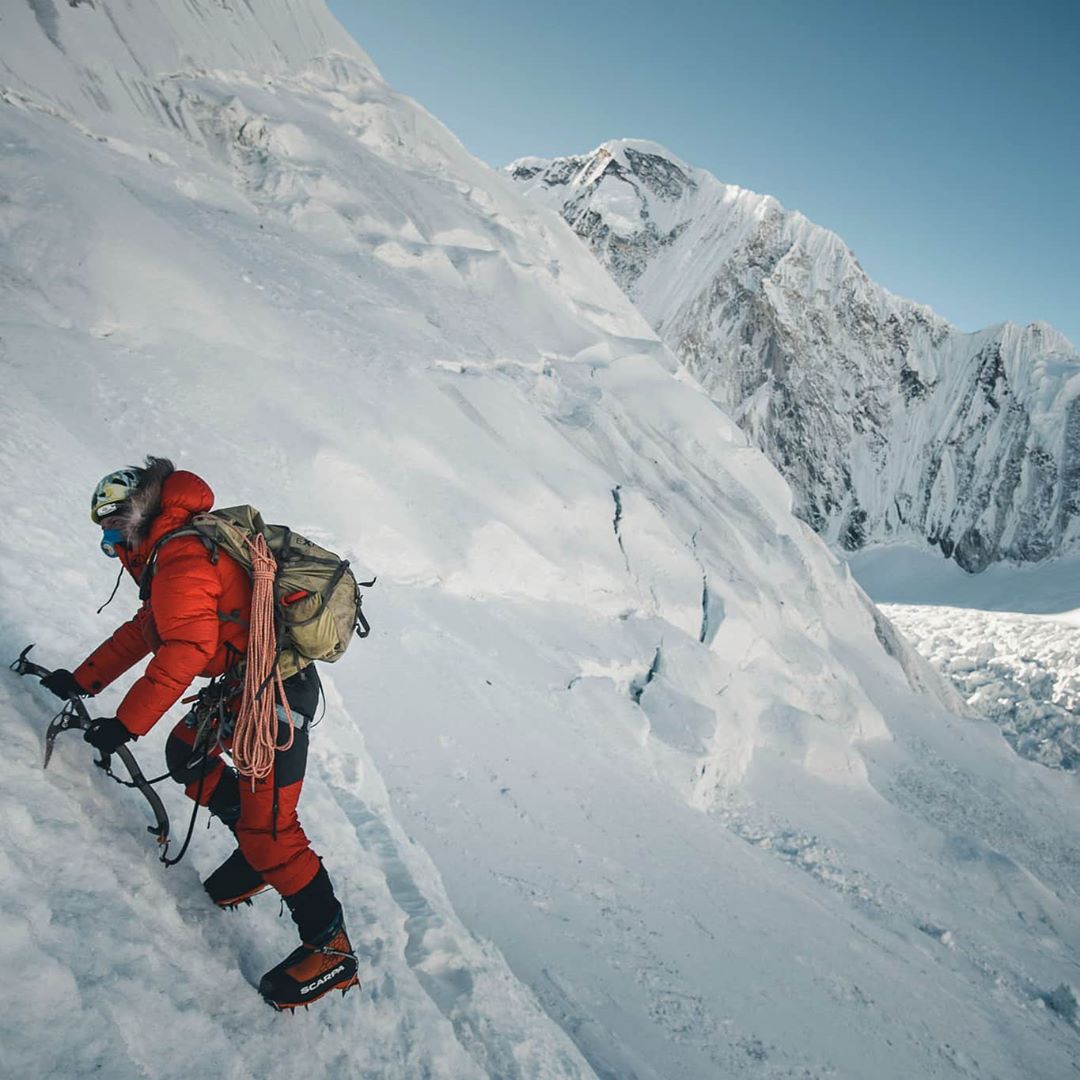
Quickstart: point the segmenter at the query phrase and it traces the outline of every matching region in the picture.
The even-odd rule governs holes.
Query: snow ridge
[[[710,173],[690,167],[657,144],[618,139],[578,157],[519,160],[505,170],[532,198],[557,210],[585,241],[681,360],[785,475],[796,493],[796,512],[832,544],[846,551],[912,537],[929,542],[971,572],[1000,560],[1036,562],[1074,547],[1080,532],[1080,358],[1064,336],[1045,324],[997,326],[965,335],[925,306],[894,296],[870,280],[840,238],[768,197],[718,182]]]

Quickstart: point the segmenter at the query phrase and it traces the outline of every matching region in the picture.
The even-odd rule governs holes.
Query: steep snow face
[[[226,921],[207,906],[198,881],[230,851],[229,835],[198,829],[192,859],[165,877],[149,852],[139,801],[95,771],[78,736],[67,736],[43,775],[39,741],[53,705],[32,683],[0,680],[6,746],[0,769],[0,968],[0,1073],[188,1077],[207,1059],[221,1076],[497,1079],[1064,1075],[1075,1053],[1080,804],[1072,777],[1020,760],[991,725],[972,724],[946,684],[916,658],[808,527],[793,516],[787,483],[696,383],[565,224],[473,158],[428,113],[389,89],[316,4],[267,5],[263,28],[234,3],[51,5],[5,6],[0,53],[37,49],[43,61],[0,90],[0,467],[11,481],[0,567],[4,656],[33,640],[46,666],[72,666],[138,603],[129,582],[101,620],[91,614],[113,583],[86,506],[99,476],[149,450],[207,475],[222,505],[250,501],[380,576],[366,604],[375,631],[327,675],[328,714],[315,731],[302,820],[336,880],[362,958],[365,995],[326,1002],[290,1026],[269,1015],[249,984],[295,944],[271,901]],[[276,20],[295,15],[301,42],[322,32],[334,53],[303,63]],[[150,92],[94,97],[114,64]],[[174,711],[135,751],[153,773]],[[187,815],[182,795],[165,790],[178,832]],[[119,700],[113,688],[91,703],[104,716]]]
[[[10,0],[0,18],[0,35],[3,39],[2,84],[9,97],[28,92],[37,103],[47,102],[63,110],[66,117],[93,115],[97,132],[129,119],[143,119],[155,124],[176,125],[182,122],[161,84],[179,72],[222,70],[243,71],[254,77],[271,77],[307,67],[313,59],[339,53],[374,70],[371,62],[322,5],[302,0],[140,0]]]
[[[924,538],[972,572],[998,560],[1037,561],[1075,546],[1080,526],[1080,360],[1068,340],[1045,324],[999,326],[964,335],[924,306],[893,296],[869,279],[842,240],[770,198],[718,182],[710,173],[689,167],[657,144],[628,140],[606,143],[591,154],[548,161],[525,158],[506,169],[531,197],[558,210],[592,249],[662,337],[793,485],[798,513],[832,544],[849,551],[895,539]]]

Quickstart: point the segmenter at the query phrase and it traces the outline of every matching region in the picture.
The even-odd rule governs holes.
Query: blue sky
[[[550,156],[588,151],[609,137],[651,138],[724,181],[769,193],[844,237],[869,273],[892,291],[927,303],[968,331],[996,322],[1046,320],[1080,344],[1080,2],[981,0],[741,0],[697,0],[510,3],[491,0],[328,0],[331,8],[395,87],[413,96],[448,126],[474,154],[496,166],[526,154]]]

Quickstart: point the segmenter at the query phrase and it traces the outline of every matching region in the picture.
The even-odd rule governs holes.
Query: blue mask
[[[122,530],[113,528],[103,530],[101,544],[101,549],[105,555],[111,558],[117,558],[118,554],[117,547],[123,544],[124,536]]]

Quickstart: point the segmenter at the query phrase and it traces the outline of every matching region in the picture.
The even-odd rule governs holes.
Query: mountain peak
[[[644,156],[661,158],[687,171],[692,170],[689,165],[663,145],[651,140],[632,138],[619,138],[604,141],[589,156],[594,156],[605,152],[628,165],[636,158]]]
[[[707,172],[687,165],[657,143],[622,139],[605,142],[587,155],[509,167],[528,195],[553,207],[589,245],[665,341],[784,473],[796,492],[800,515],[837,546],[849,550],[900,538],[928,539],[970,571],[1001,558],[1035,562],[1080,541],[1080,523],[1062,486],[1080,452],[1065,436],[1066,417],[1080,412],[1080,360],[1065,336],[1043,322],[1022,327],[1004,323],[967,335],[925,306],[894,295],[870,279],[840,236],[766,196],[722,183]],[[997,450],[985,448],[991,429],[1001,441]]]
[[[696,189],[697,182],[690,167],[660,144],[648,140],[624,138],[606,141],[587,154],[549,159],[534,157],[519,158],[505,167],[505,171],[515,180],[526,183],[536,178],[547,187],[567,186],[574,189],[594,187],[606,178],[640,183],[649,194],[663,200],[675,201],[687,191]]]

